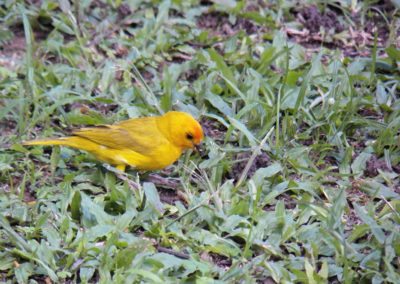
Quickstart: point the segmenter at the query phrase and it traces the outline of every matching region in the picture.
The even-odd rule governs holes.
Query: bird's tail
[[[30,146],[41,145],[45,146],[49,145],[53,146],[58,145],[63,146],[67,146],[80,149],[86,150],[90,150],[91,149],[86,149],[89,143],[87,143],[89,141],[85,141],[86,143],[82,143],[83,141],[81,140],[86,140],[79,137],[76,137],[72,136],[70,137],[65,137],[49,139],[42,139],[38,140],[24,141],[21,145]]]

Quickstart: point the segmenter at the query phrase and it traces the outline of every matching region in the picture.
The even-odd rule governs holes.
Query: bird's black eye
[[[193,135],[189,133],[187,133],[186,136],[187,139],[192,140],[193,139]]]

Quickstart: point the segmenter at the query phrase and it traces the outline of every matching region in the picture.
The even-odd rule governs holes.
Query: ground
[[[6,283],[96,283],[157,282],[248,283],[396,283],[400,277],[400,85],[400,26],[398,1],[315,1],[313,5],[306,1],[177,1],[25,1],[0,3],[0,205],[0,280]],[[200,152],[187,152],[172,166],[158,172],[140,172],[130,169],[124,174],[97,161],[86,153],[66,148],[22,147],[22,140],[66,135],[79,126],[110,123],[140,116],[157,115],[171,109],[189,112],[200,121],[206,136]]]

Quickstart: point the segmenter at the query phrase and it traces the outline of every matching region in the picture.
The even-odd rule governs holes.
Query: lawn
[[[400,283],[400,1],[244,1],[152,0],[18,1],[0,0],[0,232],[0,282],[8,283]],[[206,135],[200,152],[187,152],[173,165],[161,171],[142,172],[131,169],[122,173],[84,152],[64,147],[27,147],[20,145],[24,140],[67,135],[75,128],[117,122],[125,119],[162,114],[170,109],[189,112],[200,121]]]

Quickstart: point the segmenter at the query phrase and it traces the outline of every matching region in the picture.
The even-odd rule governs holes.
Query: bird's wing
[[[166,143],[166,140],[160,132],[157,127],[154,119],[145,118],[147,119],[133,119],[113,125],[102,125],[94,127],[83,128],[73,132],[74,135],[90,140],[100,145],[119,150],[128,149],[145,155],[153,151],[159,145]]]

